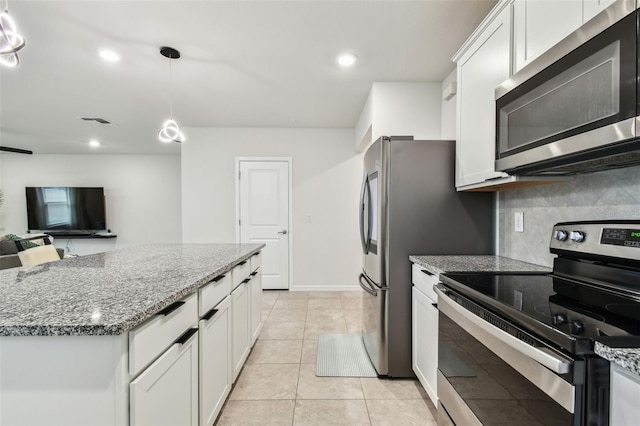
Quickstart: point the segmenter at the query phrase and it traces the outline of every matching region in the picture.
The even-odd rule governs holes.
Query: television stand
[[[118,236],[113,233],[109,233],[101,234],[99,233],[81,232],[59,233],[53,232],[55,233],[47,233],[55,238],[63,238],[67,239],[74,238],[72,239],[92,238],[96,239],[111,238],[115,238]]]

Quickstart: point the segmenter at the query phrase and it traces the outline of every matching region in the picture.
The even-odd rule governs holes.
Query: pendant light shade
[[[164,123],[162,128],[159,133],[159,137],[160,141],[167,143],[171,142],[182,143],[185,139],[183,134],[180,130],[178,125],[175,120],[169,119]]]
[[[25,42],[24,39],[17,31],[15,23],[9,15],[8,8],[8,3],[6,3],[4,11],[0,12],[0,64],[9,67],[15,67],[19,64],[19,60],[17,52],[25,46]]]
[[[162,56],[169,58],[170,78],[170,118],[164,122],[163,126],[160,130],[158,136],[160,141],[167,143],[171,142],[182,143],[186,140],[173,116],[172,111],[172,77],[171,60],[180,58],[180,52],[172,47],[160,47],[160,52]]]

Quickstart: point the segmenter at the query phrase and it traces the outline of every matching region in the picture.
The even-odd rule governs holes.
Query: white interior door
[[[262,270],[262,289],[289,289],[289,245],[291,235],[289,227],[289,160],[265,161],[240,160],[239,165],[239,215],[240,243],[264,243]]]

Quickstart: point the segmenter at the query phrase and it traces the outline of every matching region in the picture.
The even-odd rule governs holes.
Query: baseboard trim
[[[361,287],[357,285],[351,285],[349,286],[293,286],[288,290],[291,291],[347,291],[356,291],[361,290]]]

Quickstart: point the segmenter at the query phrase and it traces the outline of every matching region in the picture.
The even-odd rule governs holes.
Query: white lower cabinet
[[[197,329],[190,329],[134,380],[130,383],[130,426],[137,426],[148,425],[152,426],[167,425],[198,426],[198,334]]]
[[[199,323],[199,354],[200,376],[200,426],[209,426],[214,423],[230,391],[232,384],[231,343],[231,299],[229,295],[223,300],[214,309],[203,316]]]
[[[232,354],[233,376],[234,383],[250,351],[250,344],[251,340],[249,319],[250,317],[250,289],[249,284],[251,280],[247,278],[240,283],[231,293],[232,313]]]
[[[412,289],[412,363],[413,369],[420,382],[436,407],[438,402],[436,382],[437,376],[438,352],[438,309],[434,306],[435,302],[414,286]]]
[[[252,277],[250,282],[251,294],[250,324],[251,336],[251,346],[254,345],[261,330],[262,324],[262,285],[261,274],[259,270],[257,270],[251,273]]]

